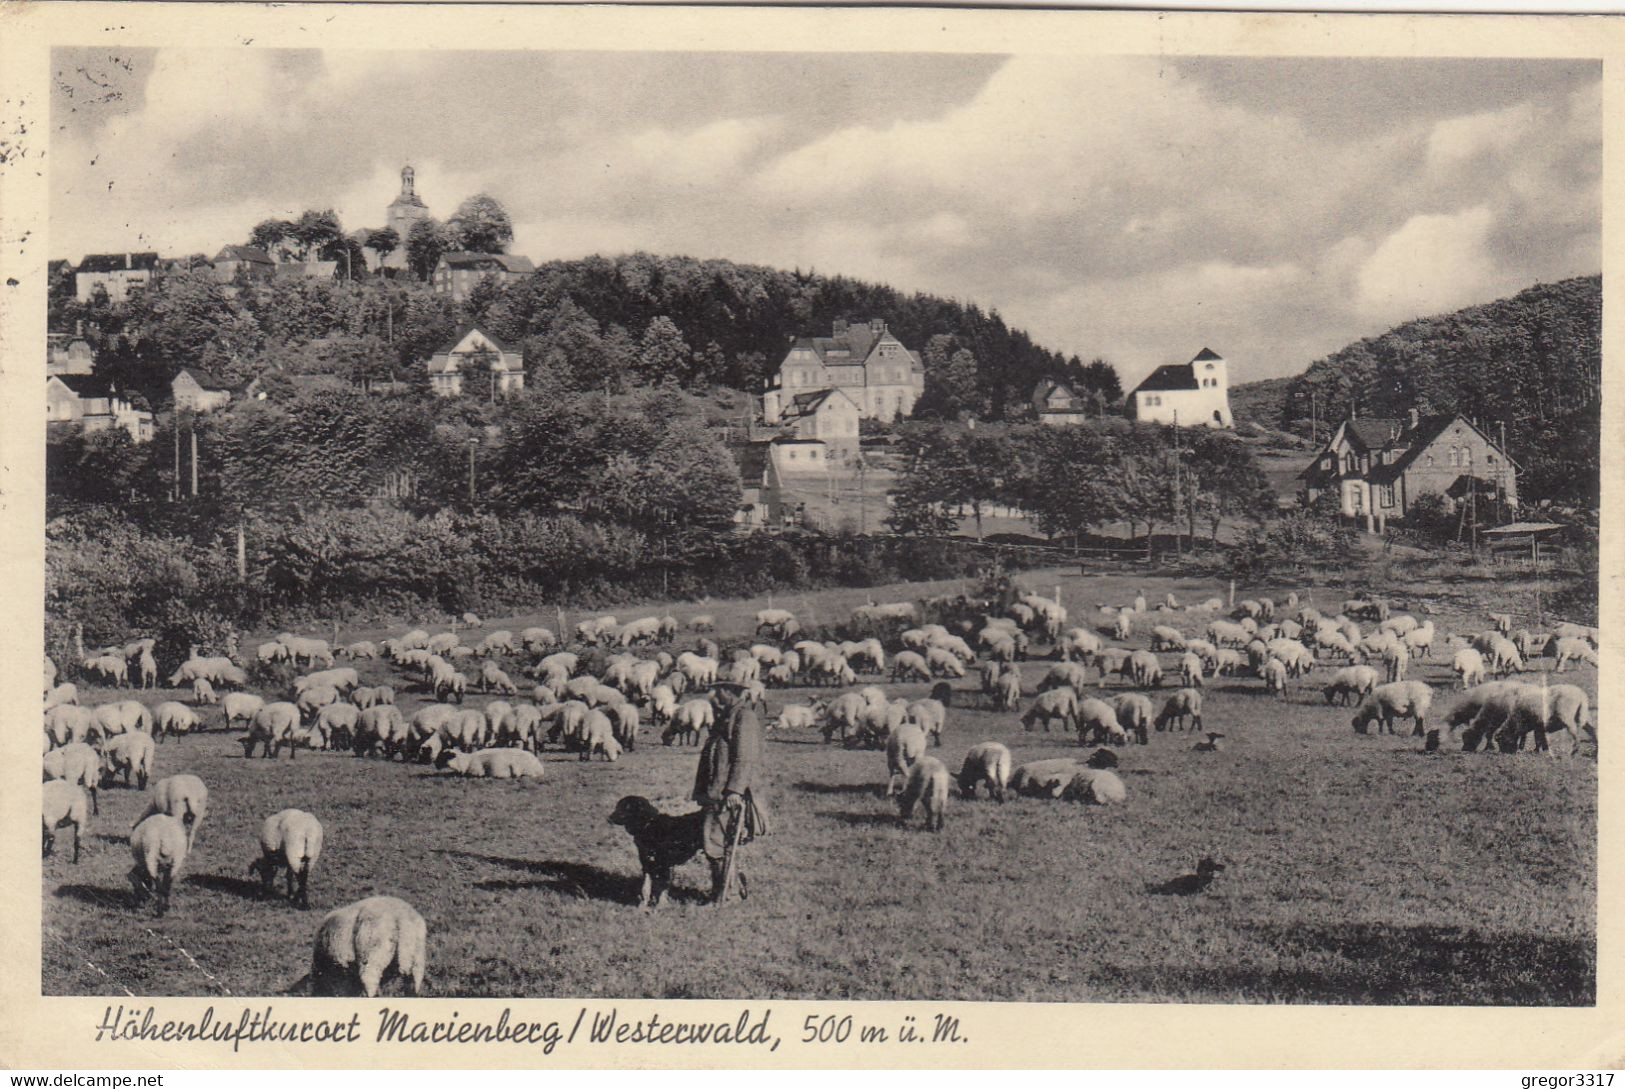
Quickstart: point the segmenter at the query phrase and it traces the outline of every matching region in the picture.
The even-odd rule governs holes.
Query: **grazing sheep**
[[[130,848],[135,863],[128,876],[138,898],[152,897],[156,914],[161,917],[168,911],[171,887],[187,856],[189,848],[188,834],[181,821],[167,814],[159,813],[144,818],[130,834]]]
[[[327,705],[318,712],[314,725],[315,735],[322,740],[324,749],[350,749],[353,742],[361,709],[351,703],[342,701]]]
[[[421,915],[403,900],[387,896],[374,896],[332,911],[323,919],[317,934],[309,979],[312,996],[378,996],[384,983],[397,975],[412,997],[423,992],[427,955],[427,927]]]
[[[1039,684],[1039,691],[1043,692],[1060,688],[1070,688],[1076,691],[1080,691],[1089,685],[1086,667],[1079,663],[1063,662],[1050,667]]]
[[[1514,644],[1526,661],[1539,657],[1549,656],[1553,653],[1549,650],[1556,637],[1550,633],[1531,632],[1525,629],[1519,631],[1513,638]]]
[[[1190,728],[1198,731],[1202,730],[1202,692],[1197,688],[1184,688],[1177,691],[1168,698],[1156,721],[1157,730],[1174,729],[1186,730],[1188,721]]]
[[[98,789],[101,777],[101,757],[91,746],[80,742],[74,742],[43,754],[43,777],[45,781],[60,780],[82,788],[88,793],[93,813],[99,813]]]
[[[1409,718],[1414,720],[1413,736],[1421,736],[1426,732],[1425,719],[1430,708],[1433,696],[1432,689],[1423,681],[1399,681],[1378,686],[1360,707],[1352,721],[1353,728],[1364,735],[1372,723],[1378,724],[1378,732],[1394,733],[1394,719]]]
[[[1077,693],[1072,688],[1059,688],[1039,693],[1030,708],[1020,718],[1026,731],[1031,732],[1035,724],[1042,723],[1045,732],[1050,732],[1051,723],[1058,720],[1063,730],[1075,728],[1078,720],[1079,708]]]
[[[1463,751],[1475,751],[1481,740],[1488,742],[1499,728],[1510,718],[1522,685],[1513,681],[1494,681],[1473,685],[1465,690],[1446,714],[1445,721],[1448,732],[1453,735],[1457,728],[1463,728]],[[1428,737],[1428,747],[1436,748],[1438,743],[1438,730],[1433,730]]]
[[[1481,653],[1472,647],[1464,647],[1457,650],[1453,657],[1451,667],[1460,680],[1464,690],[1484,683],[1487,672],[1486,665]]]
[[[920,727],[936,747],[941,747],[946,721],[946,707],[940,700],[932,698],[909,701],[906,706],[907,720]]]
[[[890,677],[893,681],[906,680],[928,681],[932,679],[931,671],[926,659],[919,653],[912,651],[901,651],[893,657]]]
[[[258,711],[265,706],[265,700],[260,696],[251,693],[239,692],[227,693],[222,702],[222,708],[225,716],[224,727],[229,730],[239,721],[249,722]]]
[[[129,732],[112,738],[104,743],[102,750],[103,782],[110,782],[119,774],[123,774],[125,786],[130,787],[133,773],[138,789],[145,791],[152,771],[156,745],[148,734],[136,732]]]
[[[1377,671],[1370,666],[1354,665],[1338,670],[1323,690],[1328,704],[1336,703],[1341,705],[1364,700],[1374,689],[1379,681]]]
[[[1119,725],[1126,732],[1132,732],[1139,744],[1147,744],[1153,713],[1152,705],[1149,698],[1139,693],[1126,693],[1113,698],[1111,704]],[[1162,728],[1159,720],[1158,729]]]
[[[1260,674],[1265,683],[1266,690],[1273,692],[1282,699],[1287,699],[1288,670],[1285,664],[1278,659],[1270,656],[1263,664]]]
[[[1402,637],[1403,644],[1413,657],[1424,657],[1431,658],[1436,632],[1433,621],[1429,619],[1417,627],[1405,633]]]
[[[1159,625],[1153,627],[1151,631],[1152,638],[1151,651],[1184,651],[1187,647],[1186,637],[1180,632],[1170,627]]]
[[[756,613],[756,633],[758,637],[766,635],[778,638],[782,641],[789,641],[799,629],[799,625],[792,613],[786,610],[773,608],[761,610]]]
[[[448,749],[440,753],[435,766],[464,777],[502,779],[543,778],[543,765],[534,754],[521,749],[499,748],[481,750],[471,753],[461,753]]]
[[[694,699],[685,702],[678,707],[671,726],[668,732],[683,744],[697,745],[703,732],[714,727],[715,711],[714,707],[708,699]]]
[[[139,732],[149,735],[153,732],[153,714],[144,704],[134,700],[124,700],[101,705],[94,709],[96,731],[101,737],[110,738],[129,732]]]
[[[309,720],[313,721],[322,709],[341,700],[337,687],[325,684],[315,684],[306,687],[297,694],[296,704],[302,721]]]
[[[917,725],[905,724],[890,733],[886,745],[886,753],[889,776],[886,796],[890,797],[902,792],[905,779],[911,768],[926,753],[927,741],[926,732]]]
[[[177,737],[197,729],[200,723],[197,713],[182,703],[175,701],[166,701],[157,705],[153,711],[155,738],[161,742],[165,736],[173,735]]]
[[[1600,649],[1600,636],[1599,629],[1595,627],[1588,627],[1567,622],[1558,625],[1554,633],[1559,638],[1571,638],[1580,639],[1589,643],[1593,649]]]
[[[48,744],[59,746],[96,739],[98,733],[94,709],[71,705],[59,705],[44,713],[44,730]]]
[[[602,755],[606,761],[613,762],[619,759],[622,749],[616,738],[614,725],[602,710],[593,709],[585,717],[579,741],[581,762],[588,762],[594,754]]]
[[[480,673],[481,687],[487,692],[497,691],[510,695],[517,694],[517,687],[507,673],[494,663],[488,661],[483,663]]]
[[[1567,732],[1571,741],[1570,756],[1577,754],[1580,746],[1581,730],[1590,726],[1589,698],[1584,690],[1572,685],[1519,685],[1512,712],[1496,733],[1496,740],[1503,752],[1521,750],[1531,732],[1535,738],[1535,749],[1556,756],[1548,742],[1552,734]]]
[[[189,774],[169,776],[157,782],[147,809],[136,821],[137,826],[149,816],[162,813],[175,818],[180,821],[186,832],[188,851],[194,844],[198,828],[208,812],[208,788],[198,776]]]
[[[1204,683],[1205,663],[1202,657],[1194,653],[1187,652],[1182,656],[1179,671],[1182,679],[1187,687],[1201,687]]]
[[[81,662],[81,667],[88,675],[105,680],[108,684],[117,687],[124,687],[128,681],[128,663],[121,654],[105,654],[85,659]]]
[[[1578,661],[1596,667],[1598,663],[1596,652],[1588,642],[1576,638],[1564,637],[1556,640],[1555,649],[1556,662],[1554,668],[1554,672],[1564,672],[1568,663],[1572,661]]]
[[[1015,768],[1009,780],[1009,788],[1020,796],[1058,798],[1074,777],[1086,768],[1078,760],[1067,758],[1057,758],[1030,762]]]
[[[1009,785],[1012,766],[1011,753],[1005,745],[994,741],[985,741],[972,746],[967,752],[958,777],[958,784],[963,798],[974,799],[978,785],[986,783],[990,797],[1003,803]]]
[[[1086,768],[1076,773],[1061,790],[1060,800],[1081,802],[1085,804],[1107,806],[1121,804],[1126,800],[1126,786],[1118,775],[1109,770]]]
[[[899,826],[906,826],[917,805],[923,809],[925,829],[938,833],[944,827],[950,780],[948,770],[941,760],[930,756],[922,756],[910,768],[898,798]]]
[[[1128,740],[1127,734],[1117,720],[1115,707],[1097,698],[1088,698],[1079,702],[1075,720],[1081,744],[1088,744],[1104,739],[1116,744],[1126,744]]]
[[[92,802],[84,789],[62,777],[45,782],[42,788],[42,858],[53,853],[56,831],[65,826],[72,826],[74,851],[72,861],[78,863],[80,856],[80,843],[83,832],[90,826]]]
[[[1504,613],[1490,613],[1486,616],[1492,623],[1495,630],[1503,635],[1510,635],[1513,623],[1512,615]]]
[[[410,731],[402,714],[394,705],[376,704],[359,712],[351,748],[359,756],[368,756],[378,747],[382,747],[386,759],[390,759],[403,749],[410,735]]]
[[[927,649],[925,656],[928,669],[933,676],[964,678],[965,672],[963,664],[959,657],[944,647],[932,647]]]
[[[1161,664],[1156,655],[1150,651],[1141,649],[1132,652],[1129,659],[1129,666],[1133,683],[1140,687],[1156,687],[1160,685],[1162,676]]]
[[[301,718],[299,709],[295,704],[287,702],[274,702],[263,705],[251,718],[248,734],[242,739],[246,759],[252,757],[255,744],[261,745],[263,758],[272,758],[279,753],[284,744],[288,745],[291,759],[295,757],[298,745],[302,742],[308,743],[309,735],[301,731]]]
[[[690,630],[696,633],[715,632],[715,618],[708,614],[700,614],[693,617],[689,622]]]
[[[71,682],[65,682],[54,686],[47,691],[44,702],[44,710],[49,711],[52,707],[67,705],[78,705],[79,697],[76,685]]]

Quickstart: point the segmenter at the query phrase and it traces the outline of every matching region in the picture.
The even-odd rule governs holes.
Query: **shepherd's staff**
[[[725,902],[732,887],[736,868],[736,852],[745,819],[744,804],[733,816],[732,823],[728,831],[724,855],[724,864],[721,888],[715,902],[719,905]]]

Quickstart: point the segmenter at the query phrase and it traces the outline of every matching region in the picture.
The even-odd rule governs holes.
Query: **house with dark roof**
[[[147,441],[153,437],[154,421],[152,412],[136,408],[105,380],[92,375],[72,374],[51,374],[46,378],[47,426],[79,425],[87,434],[116,427],[124,429],[135,443]]]
[[[470,325],[460,331],[449,345],[432,355],[427,365],[433,391],[443,397],[461,396],[467,380],[473,393],[495,399],[523,389],[525,377],[522,350],[505,344],[478,326]]]
[[[227,245],[213,259],[211,263],[216,277],[222,284],[234,284],[239,275],[250,282],[266,282],[273,277],[276,263],[266,251],[258,247],[243,245]]]
[[[1228,400],[1228,363],[1222,356],[1205,347],[1187,363],[1163,365],[1155,370],[1127,396],[1125,406],[1131,419],[1190,427],[1199,426],[1230,428],[1234,424]]]
[[[434,291],[440,294],[449,294],[454,301],[463,301],[469,296],[477,284],[489,277],[500,283],[515,282],[535,273],[535,267],[528,258],[514,255],[454,251],[443,254],[433,270],[431,281]]]
[[[309,260],[305,261],[284,262],[274,266],[273,279],[277,282],[283,282],[304,280],[321,281],[331,281],[337,277],[339,264],[336,260]]]
[[[1478,504],[1505,504],[1509,510],[1517,510],[1517,464],[1485,433],[1459,413],[1423,416],[1413,409],[1405,419],[1355,418],[1344,421],[1300,475],[1309,502],[1329,492],[1337,495],[1341,514],[1364,520],[1368,529],[1381,532],[1389,518],[1401,519],[1421,495],[1441,495],[1455,503],[1465,499]]]
[[[924,389],[924,366],[918,353],[906,348],[888,329],[885,321],[879,319],[853,324],[839,319],[834,322],[832,337],[796,337],[775,375],[769,379],[763,395],[763,420],[775,424],[798,395],[833,388],[841,389],[859,408],[862,418],[892,420],[908,415]]]
[[[800,440],[823,442],[837,458],[858,448],[861,408],[844,389],[837,388],[797,393],[782,410],[779,421],[790,436]]]
[[[1092,401],[1080,395],[1067,383],[1059,379],[1047,377],[1037,382],[1032,395],[1032,401],[1038,420],[1047,425],[1062,426],[1080,423],[1089,418]]]
[[[151,282],[157,273],[159,258],[157,252],[87,255],[75,271],[75,297],[82,302],[89,301],[97,287],[103,288],[112,302],[120,302],[127,298],[131,290],[140,288]]]

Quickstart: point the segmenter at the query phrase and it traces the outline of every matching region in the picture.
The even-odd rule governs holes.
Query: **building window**
[[[1459,467],[1460,463],[1460,451],[1458,447],[1452,446],[1449,451],[1450,467]]]
[[[1390,508],[1394,506],[1394,493],[1392,484],[1385,484],[1380,487],[1379,492],[1381,505],[1386,508]]]

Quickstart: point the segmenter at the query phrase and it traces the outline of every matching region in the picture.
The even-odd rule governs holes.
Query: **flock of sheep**
[[[470,647],[457,632],[410,631],[393,638],[333,648],[324,640],[285,633],[255,648],[246,663],[192,654],[168,677],[171,687],[190,686],[192,702],[118,699],[92,707],[45,661],[43,849],[48,856],[61,829],[72,829],[74,862],[102,788],[117,779],[152,798],[130,831],[131,885],[162,915],[209,807],[209,790],[196,774],[154,779],[157,744],[203,729],[214,707],[225,730],[240,729],[245,757],[295,757],[300,748],[344,751],[362,759],[425,763],[468,778],[541,779],[546,746],[613,763],[635,748],[646,725],[667,745],[696,745],[718,719],[712,686],[727,681],[764,714],[768,689],[835,687],[843,691],[781,706],[767,729],[819,731],[826,742],[883,752],[900,824],[921,813],[927,829],[943,829],[955,780],[961,797],[1023,795],[1113,806],[1128,796],[1113,747],[1149,743],[1153,732],[1196,730],[1198,753],[1223,749],[1223,734],[1203,731],[1203,690],[1213,677],[1255,678],[1260,693],[1286,697],[1293,681],[1329,669],[1320,688],[1328,704],[1355,704],[1354,730],[1388,732],[1405,719],[1430,751],[1460,728],[1464,749],[1554,751],[1553,738],[1566,734],[1571,755],[1596,734],[1587,693],[1575,685],[1516,680],[1546,657],[1560,674],[1573,661],[1596,665],[1597,629],[1565,624],[1550,633],[1514,632],[1510,616],[1494,615],[1483,632],[1451,635],[1375,600],[1350,600],[1329,617],[1291,594],[1282,605],[1260,597],[1227,610],[1219,597],[1181,608],[1171,594],[1153,608],[1142,596],[1073,627],[1059,602],[1027,593],[999,603],[958,598],[861,606],[841,630],[850,639],[812,639],[787,609],[756,613],[754,638],[724,655],[709,615],[688,620],[692,649],[678,649],[679,623],[671,616],[584,621],[562,636],[545,628],[490,632]],[[426,968],[426,924],[410,904],[374,896],[329,913],[317,929],[309,984],[313,993],[376,993],[395,975],[417,994]],[[1092,755],[1015,764],[1008,746],[990,739],[969,745],[956,778],[939,756],[954,703],[969,699],[1017,717],[1026,730],[1072,731]],[[323,825],[312,813],[289,808],[265,817],[251,867],[269,897],[281,875],[291,904],[309,907],[308,883],[323,846]],[[79,675],[123,687],[133,662],[142,688],[158,683],[152,639],[82,655]],[[1463,690],[1440,722],[1431,713],[1435,690],[1406,671],[1444,652]],[[393,670],[395,684],[362,685],[359,669],[339,659]],[[932,683],[928,698],[894,698],[886,681]],[[288,685],[283,700],[246,691],[250,675]],[[409,716],[396,706],[396,687],[430,698]],[[476,690],[490,697],[481,709],[463,702]],[[979,684],[954,687],[975,668]]]

